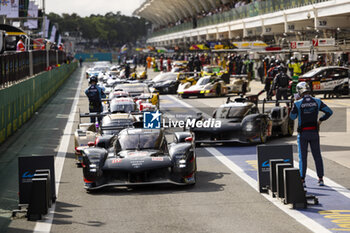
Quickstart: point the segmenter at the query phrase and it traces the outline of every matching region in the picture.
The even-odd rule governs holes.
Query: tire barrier
[[[64,64],[47,72],[43,72],[31,78],[16,84],[0,90],[0,143],[4,142],[6,138],[13,134],[23,124],[29,119],[42,104],[52,96],[55,92],[75,70],[77,67],[77,63],[72,63],[70,64]]]
[[[51,50],[49,51],[34,51],[13,53],[13,54],[0,55],[0,87],[4,87],[8,85],[22,80],[32,75],[34,75],[46,70],[48,67],[53,66],[64,63],[66,59],[66,54],[62,51],[57,51]]]

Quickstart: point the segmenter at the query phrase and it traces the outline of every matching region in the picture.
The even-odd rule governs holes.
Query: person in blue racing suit
[[[319,185],[323,187],[324,183],[323,179],[324,173],[323,162],[320,149],[319,127],[321,123],[329,118],[333,113],[331,109],[319,99],[315,98],[310,95],[310,89],[309,85],[305,82],[301,82],[297,84],[296,89],[300,98],[299,100],[294,103],[290,116],[291,119],[294,120],[298,117],[298,139],[299,161],[299,166],[300,174],[305,187],[305,180],[307,165],[307,154],[308,144],[310,144],[312,154],[315,162]],[[325,113],[323,116],[318,119],[318,114],[320,110]]]
[[[106,96],[102,88],[97,85],[97,81],[98,81],[96,76],[94,76],[90,78],[89,82],[90,86],[85,90],[85,94],[86,94],[89,100],[89,109],[90,113],[101,113],[103,109],[101,101],[102,98],[106,98]],[[90,119],[91,123],[95,123],[96,122],[96,118],[95,117],[91,117]],[[102,117],[98,117],[98,121],[99,125],[100,125]]]

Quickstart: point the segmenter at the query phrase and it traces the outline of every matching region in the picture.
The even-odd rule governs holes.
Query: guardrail
[[[317,3],[329,1],[330,0],[269,0],[265,1],[256,1],[246,5],[236,8],[234,8],[229,11],[205,17],[197,20],[197,28],[221,23],[222,23],[256,16],[275,12],[287,9],[300,7]],[[161,30],[153,33],[150,38],[163,35],[192,29],[194,24],[190,23],[184,23],[170,28]]]
[[[0,88],[5,87],[13,83],[17,82],[35,74],[39,73],[46,70],[49,66],[53,66],[64,63],[66,56],[63,51],[31,51],[27,52],[21,52],[10,54],[0,55]]]

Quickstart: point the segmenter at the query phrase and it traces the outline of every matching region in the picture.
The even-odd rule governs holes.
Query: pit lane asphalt
[[[73,138],[71,138],[69,149],[64,166],[54,219],[51,232],[186,232],[310,232],[306,228],[281,211],[255,191],[247,184],[234,174],[203,148],[197,148],[198,164],[198,182],[195,187],[153,186],[134,189],[114,189],[94,194],[87,194],[83,188],[82,171],[74,166]],[[0,196],[13,199],[9,208],[16,206],[17,179],[16,168],[17,164],[16,157],[20,154],[51,154],[56,152],[69,112],[76,87],[80,77],[80,72],[76,72],[49,103],[40,109],[38,119],[33,118],[33,127],[29,129],[22,128],[22,133],[18,134],[14,143],[10,143],[1,157],[1,161],[7,153],[7,166],[2,166],[1,175],[9,181],[3,182],[3,187],[10,187],[7,196]],[[35,224],[24,219],[18,219],[11,222],[8,232],[31,232]],[[335,173],[343,170],[344,174],[338,174],[339,180],[334,176],[329,176],[346,187],[346,175],[350,171],[336,162],[326,160],[326,174],[330,174],[327,167],[334,166]],[[225,99],[219,98],[185,100],[192,105],[203,108],[203,104],[217,106]],[[79,107],[82,111],[87,111],[87,100],[81,91]],[[339,142],[339,136],[337,142],[344,147],[331,147],[332,151],[338,148],[338,153],[348,151],[347,144]],[[37,136],[39,144],[32,144],[30,140]],[[46,124],[44,119],[39,117],[47,116]],[[83,89],[88,85],[84,81]],[[56,107],[49,105],[56,102]],[[77,115],[74,120],[78,122]],[[20,152],[14,153],[15,149]]]

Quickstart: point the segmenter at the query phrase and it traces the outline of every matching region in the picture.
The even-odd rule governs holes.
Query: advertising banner
[[[56,198],[55,181],[54,157],[54,156],[50,155],[45,156],[27,156],[18,158],[18,168],[19,190],[19,204],[29,204],[31,196],[32,179],[34,176],[36,170],[43,169],[50,169],[51,192],[53,200],[57,199]]]
[[[38,17],[38,6],[37,4],[36,6],[34,1],[30,1],[29,3],[28,12],[28,17]],[[38,20],[28,20],[26,24],[25,25],[26,27],[27,25],[29,29],[37,29],[38,27]]]
[[[19,16],[19,0],[0,0],[1,1],[0,8],[0,15],[6,15],[7,18],[18,18]]]
[[[285,163],[286,162],[291,163],[293,166],[293,146],[289,144],[285,145],[258,145],[257,148],[258,173],[258,181],[259,191],[262,192],[267,192],[266,187],[270,185],[270,173],[269,160],[274,159],[283,159]]]

